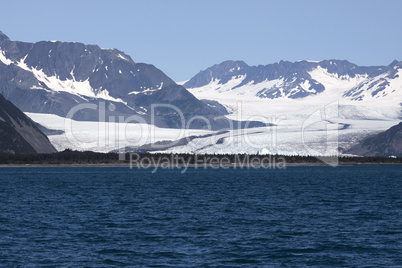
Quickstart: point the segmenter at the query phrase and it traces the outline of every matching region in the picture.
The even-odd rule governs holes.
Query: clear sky
[[[402,1],[398,0],[304,0],[294,1],[280,0],[276,1],[262,0],[163,0],[124,1],[120,0],[107,1],[103,0],[93,1],[86,0],[50,1],[2,1],[0,8],[0,29],[13,40],[34,42],[44,40],[72,41],[98,45],[104,48],[118,48],[131,56],[135,62],[152,63],[177,82],[190,78],[201,70],[228,59],[243,60],[250,65],[267,64],[283,60],[295,61],[300,60],[345,59],[360,65],[387,65],[395,59],[402,60]]]

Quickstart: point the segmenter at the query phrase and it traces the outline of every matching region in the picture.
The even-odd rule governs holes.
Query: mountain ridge
[[[196,115],[201,115],[211,122],[213,128],[227,127],[230,123],[225,120],[213,119],[224,115],[217,110],[200,101],[183,87],[178,85],[161,71],[151,64],[134,62],[130,56],[116,49],[102,49],[96,45],[87,45],[75,42],[43,41],[32,43],[17,41],[12,41],[1,31],[0,39],[0,93],[25,112],[56,114],[63,117],[67,116],[73,107],[90,104],[98,109],[82,109],[73,115],[72,119],[79,120],[97,121],[112,117],[116,118],[120,117],[129,118],[134,115],[142,122],[151,123],[161,127],[181,127],[182,115],[186,121]],[[156,116],[152,118],[152,104],[173,105],[183,114],[179,114],[173,109],[160,109],[155,112]],[[202,120],[193,120],[190,128],[204,128],[208,125]],[[106,105],[99,105],[104,101]],[[107,109],[101,107],[113,107]]]
[[[344,93],[344,97],[357,101],[362,100],[362,96],[363,91],[369,91],[374,96],[381,93],[389,84],[388,80],[400,77],[398,73],[402,70],[402,62],[396,60],[387,66],[359,66],[346,60],[336,60],[332,59],[317,62],[304,60],[295,62],[283,61],[265,65],[249,66],[243,61],[225,61],[219,64],[216,64],[200,72],[186,82],[183,86],[194,93],[193,89],[201,88],[209,86],[211,92],[221,89],[225,91],[235,90],[244,87],[244,88],[259,85],[260,89],[254,93],[254,97],[271,99],[282,98],[298,99],[321,93],[326,90],[326,85],[314,77],[311,73],[317,70],[324,70],[327,76],[336,76],[339,80],[356,79],[361,80],[359,85],[352,85]]]

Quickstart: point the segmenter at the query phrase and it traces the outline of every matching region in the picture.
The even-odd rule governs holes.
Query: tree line
[[[6,165],[11,164],[23,165],[26,164],[116,164],[129,163],[133,156],[127,153],[122,156],[117,153],[100,153],[89,151],[76,151],[67,149],[60,152],[49,154],[0,154],[0,164]],[[314,164],[322,163],[322,161],[313,156],[307,156],[265,155],[233,154],[201,154],[203,155],[190,154],[146,153],[135,154],[136,161],[143,159],[159,159],[163,158],[172,159],[179,159],[188,163],[193,164],[203,162],[208,164],[208,161],[216,161],[224,158],[230,163],[236,163],[240,162],[245,163],[251,159],[258,160],[270,158],[274,161],[281,159],[287,163]],[[338,158],[340,164],[402,164],[402,157],[395,158],[387,157],[352,157],[342,156]]]

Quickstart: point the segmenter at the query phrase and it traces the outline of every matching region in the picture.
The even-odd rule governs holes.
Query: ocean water
[[[209,169],[190,169],[183,174],[178,170],[160,170],[153,174],[148,170],[121,168],[0,168],[0,266],[5,267],[145,267],[301,267],[305,266],[334,267],[392,267],[402,266],[402,167],[371,167],[289,167],[285,170]]]

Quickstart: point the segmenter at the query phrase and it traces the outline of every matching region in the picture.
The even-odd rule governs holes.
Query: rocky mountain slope
[[[349,149],[346,153],[362,156],[397,156],[402,157],[402,122],[397,125],[392,127],[384,132],[378,134],[367,138],[361,141],[356,145]]]
[[[36,127],[34,122],[33,122],[22,112],[10,102],[0,95],[0,153],[51,153],[56,152],[56,150],[45,135]]]
[[[134,62],[131,57],[116,49],[102,49],[96,45],[87,45],[79,43],[45,41],[34,43],[12,41],[0,31],[0,92],[24,112],[45,113],[71,117],[77,120],[106,121],[111,115],[116,121],[119,115],[126,119],[134,115],[136,121],[151,123],[161,127],[183,127],[182,120],[186,121],[195,116],[203,116],[211,122],[213,128],[227,127],[228,120],[214,118],[223,115],[220,111],[200,101],[196,98],[183,87],[176,84],[161,71],[152,65]],[[192,120],[189,128],[206,128],[205,120]],[[162,104],[166,106],[156,108],[152,111],[153,104]],[[75,113],[68,113],[79,104]],[[169,105],[174,105],[175,109]]]

